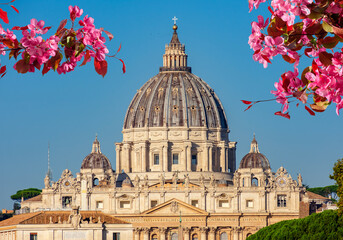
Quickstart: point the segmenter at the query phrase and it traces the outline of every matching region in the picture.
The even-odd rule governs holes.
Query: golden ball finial
[[[173,30],[177,30],[178,28],[178,27],[175,23],[173,26]]]

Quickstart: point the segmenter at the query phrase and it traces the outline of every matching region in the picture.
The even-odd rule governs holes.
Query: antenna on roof
[[[50,144],[48,141],[48,170],[46,174],[49,178],[51,181],[52,177],[52,172],[50,166]]]

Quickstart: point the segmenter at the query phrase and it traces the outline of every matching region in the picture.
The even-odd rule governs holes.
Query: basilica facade
[[[48,174],[45,179],[45,187],[36,201],[29,200],[22,202],[22,208],[30,212],[43,211],[64,211],[76,206],[82,211],[100,211],[105,214],[113,216],[122,221],[132,225],[132,239],[139,240],[243,240],[263,227],[283,220],[299,218],[302,206],[306,205],[307,198],[300,174],[295,181],[282,166],[276,172],[272,172],[269,161],[259,150],[258,143],[254,136],[251,143],[250,150],[243,158],[236,170],[236,143],[229,138],[229,129],[225,112],[220,99],[205,81],[192,73],[188,65],[184,45],[180,43],[177,32],[177,26],[173,25],[172,40],[166,45],[163,57],[163,65],[158,74],[147,81],[137,92],[129,106],[124,120],[123,131],[123,141],[115,144],[116,156],[116,171],[113,171],[111,161],[101,152],[99,139],[94,140],[91,152],[82,162],[80,172],[74,176],[69,170],[65,170],[58,181],[52,183]]]

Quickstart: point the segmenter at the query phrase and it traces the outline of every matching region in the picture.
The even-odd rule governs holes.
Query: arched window
[[[178,234],[176,233],[172,233],[171,238],[171,240],[178,240]]]
[[[245,236],[248,237],[252,235],[253,234],[249,233]]]
[[[222,232],[224,233],[221,233],[220,238],[220,240],[228,240],[228,236],[226,232]]]
[[[244,182],[245,179],[243,177],[242,181],[242,185],[244,188],[245,184],[245,180]]]
[[[258,179],[254,177],[253,179],[252,177],[251,186],[256,187],[258,186]]]
[[[98,177],[97,179],[96,177],[93,181],[93,186],[97,186],[99,183]]]
[[[153,234],[151,238],[151,240],[158,240],[158,238],[156,234]]]
[[[197,234],[193,234],[192,236],[192,240],[198,240],[198,235]]]

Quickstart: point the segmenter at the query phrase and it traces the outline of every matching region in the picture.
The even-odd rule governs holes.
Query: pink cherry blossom
[[[77,6],[69,6],[69,8],[68,8],[70,12],[70,17],[73,22],[76,20],[74,19],[81,17],[81,16],[83,13],[83,9],[81,9]]]

